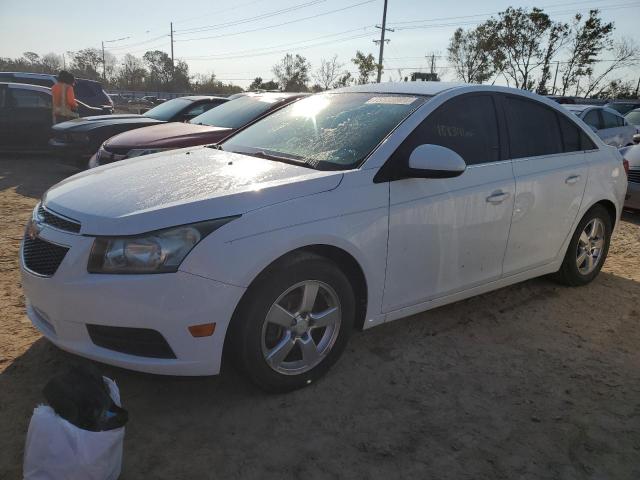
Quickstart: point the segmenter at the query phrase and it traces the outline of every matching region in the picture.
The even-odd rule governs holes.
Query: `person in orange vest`
[[[78,105],[75,96],[73,86],[75,83],[75,77],[70,73],[63,70],[57,76],[57,82],[51,87],[52,99],[52,111],[54,124],[78,117],[76,110]]]

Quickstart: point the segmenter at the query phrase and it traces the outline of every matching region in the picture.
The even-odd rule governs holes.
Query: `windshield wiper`
[[[290,164],[315,169],[315,165],[301,157],[278,154],[262,150],[254,152],[235,152],[242,154],[259,158],[263,158],[268,160],[272,160]]]

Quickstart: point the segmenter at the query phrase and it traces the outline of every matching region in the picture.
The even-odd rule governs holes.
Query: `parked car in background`
[[[629,124],[621,114],[614,110],[605,107],[590,105],[564,105],[565,108],[575,114],[591,127],[596,134],[607,144],[619,148],[629,145],[633,145],[633,136],[637,132],[635,127]]]
[[[640,144],[620,149],[620,152],[623,157],[625,164],[625,169],[627,172],[628,186],[624,204],[625,208],[640,211]]]
[[[605,106],[614,110],[623,115],[634,109],[640,108],[640,99],[638,100],[617,100],[607,103]]]
[[[167,99],[163,99],[156,97],[158,96],[144,96],[139,99],[140,100],[135,100],[135,99],[132,101],[138,101],[152,105],[158,105],[165,102],[166,100]]]
[[[74,93],[75,97],[86,105],[102,109],[107,113],[112,113],[114,105],[110,97],[104,90],[101,83],[93,80],[77,78],[74,87]],[[0,82],[19,83],[39,85],[51,88],[56,82],[56,76],[51,74],[11,72],[0,72]],[[110,108],[110,112],[106,112],[105,108]]]
[[[42,86],[27,84],[0,82],[0,149],[9,149],[34,150],[46,147],[51,134],[52,118],[52,100],[50,88]],[[78,114],[82,116],[97,115],[104,113],[102,109],[88,106],[78,100]]]
[[[107,140],[89,161],[89,168],[124,159],[174,149],[192,146],[218,143],[240,129],[290,103],[308,95],[303,93],[267,93],[257,94],[251,93],[237,98],[204,113],[185,123],[170,123],[151,126],[117,135]]]
[[[157,106],[142,114],[123,114],[82,118],[60,123],[53,127],[53,137],[50,142],[51,146],[61,153],[69,156],[87,159],[94,154],[105,140],[117,134],[138,128],[170,122],[185,122],[227,101],[227,98],[208,96],[188,96],[174,99]]]
[[[568,96],[547,95],[547,98],[556,102],[560,104],[576,104],[576,102],[575,98]]]
[[[321,377],[343,353],[354,327],[367,328],[552,272],[564,283],[575,286],[589,284],[598,274],[606,258],[612,230],[620,218],[627,183],[619,150],[607,147],[595,133],[556,103],[527,91],[493,86],[451,84],[443,82],[398,82],[355,86],[310,96],[287,105],[235,134],[215,148],[197,147],[159,153],[82,172],[49,189],[32,213],[21,248],[21,272],[28,316],[42,334],[63,349],[109,364],[147,372],[177,375],[208,375],[220,372],[223,348],[255,383],[270,391],[285,391],[309,385]]]
[[[636,109],[630,111],[625,114],[625,120],[630,124],[634,126],[635,126],[637,131],[640,132],[640,108],[636,108]]]

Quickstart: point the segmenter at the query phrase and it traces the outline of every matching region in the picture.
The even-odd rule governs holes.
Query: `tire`
[[[255,384],[269,392],[286,392],[306,386],[323,376],[338,359],[346,347],[353,328],[355,316],[355,298],[353,289],[347,277],[333,261],[314,254],[302,253],[279,262],[262,273],[250,287],[232,320],[231,339],[232,355],[238,367],[246,373]],[[311,299],[315,291],[315,301]]]
[[[612,230],[612,222],[608,211],[602,205],[594,205],[584,216],[578,225],[571,239],[561,267],[555,275],[555,279],[566,285],[573,286],[581,286],[590,283],[599,273],[606,259],[609,247]],[[590,238],[591,227],[597,225],[594,238]],[[597,259],[590,265],[589,257],[593,258],[597,251]],[[583,261],[579,260],[583,254],[588,255]],[[585,243],[586,238],[589,238],[589,243]],[[590,254],[587,250],[592,251],[594,255]]]

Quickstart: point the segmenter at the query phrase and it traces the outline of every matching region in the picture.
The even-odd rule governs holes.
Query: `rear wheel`
[[[592,281],[599,273],[607,256],[612,229],[612,223],[608,211],[599,204],[588,211],[578,225],[571,240],[562,265],[556,276],[558,280],[567,285],[576,286],[584,285]]]
[[[355,311],[355,302],[353,290],[346,275],[331,261],[313,254],[301,254],[286,260],[260,277],[251,287],[233,321],[232,330],[232,343],[236,360],[253,381],[265,390],[276,392],[288,391],[308,385],[323,375],[339,357],[345,348],[353,326]]]

